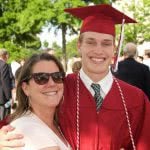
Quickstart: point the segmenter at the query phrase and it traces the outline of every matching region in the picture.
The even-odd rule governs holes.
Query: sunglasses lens
[[[48,82],[49,78],[49,74],[43,73],[36,73],[38,74],[34,74],[33,77],[36,83],[40,85],[46,84]]]
[[[55,72],[57,73],[52,73],[51,76],[54,82],[57,83],[63,83],[64,77],[65,77],[65,73],[63,72]]]
[[[54,73],[35,73],[31,76],[33,77],[35,82],[40,85],[44,85],[45,84],[49,81],[49,77],[51,77],[55,83],[63,83],[64,77],[65,77],[65,73],[63,72],[56,72]]]

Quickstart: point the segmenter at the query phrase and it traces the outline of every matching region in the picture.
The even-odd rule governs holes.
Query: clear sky
[[[47,27],[45,27],[44,29],[43,27],[43,32],[40,32],[42,33],[37,36],[39,36],[42,43],[45,41],[47,41],[49,43],[49,47],[52,47],[52,43],[55,42],[59,45],[61,46],[61,40],[62,42],[61,36],[61,32],[59,31],[56,36],[54,33],[54,29],[51,29],[49,32]]]

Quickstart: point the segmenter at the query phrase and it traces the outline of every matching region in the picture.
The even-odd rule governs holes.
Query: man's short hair
[[[125,56],[130,57],[135,57],[137,53],[137,48],[136,44],[135,44],[131,42],[129,44],[128,42],[125,46],[123,51]]]

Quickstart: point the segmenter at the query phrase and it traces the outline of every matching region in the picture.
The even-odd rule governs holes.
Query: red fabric
[[[114,82],[112,88],[104,100],[101,108],[99,113],[96,113],[96,105],[94,100],[92,96],[83,84],[80,79],[80,150],[102,150],[100,149],[109,150],[118,150],[122,147],[129,150],[132,150],[132,147],[130,139],[125,113],[118,88]],[[150,104],[142,91],[132,86],[125,83],[126,82],[118,81],[123,91],[129,112],[129,116],[131,121],[131,126],[135,142],[136,142],[137,150],[149,150],[150,146],[150,133],[149,129],[150,121]],[[77,79],[75,73],[67,77],[65,82],[65,86],[64,99],[62,102],[58,116],[59,116],[60,124],[65,136],[72,146],[74,150],[76,149],[76,96],[77,98],[76,89],[76,83]]]
[[[5,118],[5,119],[0,121],[0,128],[4,127],[2,126],[9,124],[7,122],[7,118]]]
[[[121,12],[114,8],[110,5],[106,4],[102,4],[100,5],[88,6],[84,7],[72,8],[65,9],[65,11],[73,15],[74,16],[83,20],[83,23],[80,32],[82,33],[88,31],[98,32],[103,33],[110,34],[114,36],[115,36],[115,24],[122,24],[122,20],[125,19],[125,23],[136,23],[136,21],[127,16]]]
[[[93,15],[95,16],[90,16],[85,19],[84,20],[84,21],[81,27],[80,32],[82,33],[88,31],[96,32],[101,33],[109,34],[115,36],[115,24],[113,20],[109,18],[104,16],[102,18],[102,15]]]

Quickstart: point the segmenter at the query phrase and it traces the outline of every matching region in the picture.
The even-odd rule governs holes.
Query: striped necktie
[[[100,90],[101,88],[99,84],[92,83],[91,86],[93,89],[95,93],[94,98],[96,102],[96,107],[97,111],[98,111],[102,103],[103,99],[103,98],[100,93]]]

